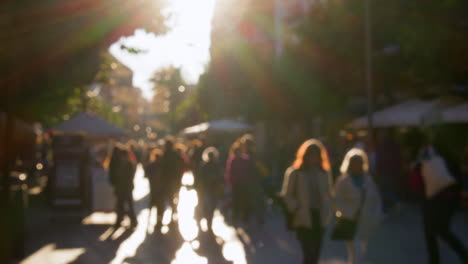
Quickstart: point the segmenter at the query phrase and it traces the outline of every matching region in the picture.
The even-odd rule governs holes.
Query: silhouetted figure
[[[193,140],[192,142],[191,140],[187,153],[191,163],[191,168],[194,173],[198,170],[203,162],[202,156],[205,148],[203,142],[200,140]]]
[[[169,202],[172,207],[172,202],[175,195],[180,187],[181,183],[181,179],[183,175],[186,165],[184,160],[179,152],[175,147],[174,142],[172,138],[165,139],[164,152],[160,160],[160,165],[161,179],[160,183],[164,191],[161,195],[163,195],[165,202],[163,203]],[[162,217],[164,210],[160,210],[158,207],[158,215]]]
[[[204,149],[202,156],[203,162],[201,165],[199,173],[196,179],[196,186],[198,191],[200,202],[201,211],[203,212],[203,216],[207,219],[209,229],[211,230],[211,226],[214,212],[216,206],[222,195],[223,191],[223,174],[221,166],[219,162],[219,153],[216,148],[212,147]]]
[[[320,256],[320,252],[323,239],[324,229],[327,225],[330,219],[331,213],[331,184],[332,180],[330,170],[330,164],[326,150],[319,140],[311,139],[304,142],[299,148],[296,155],[296,159],[290,168],[288,168],[285,174],[281,195],[284,199],[287,209],[292,215],[292,226],[295,230],[302,249],[304,264],[318,263]]]
[[[440,263],[439,249],[437,243],[438,237],[444,240],[449,246],[459,257],[464,264],[468,264],[468,253],[462,242],[460,241],[450,228],[452,218],[459,204],[460,194],[460,189],[456,181],[453,183],[432,195],[423,194],[422,211],[425,240],[429,255],[429,264],[436,264]],[[412,184],[413,190],[423,193],[427,187],[432,188],[436,186],[426,186],[428,184],[423,176],[422,163],[430,160],[437,155],[431,145],[421,150],[418,164],[416,164],[413,175]]]
[[[383,209],[385,213],[394,206],[399,200],[399,194],[401,189],[402,161],[402,157],[401,150],[398,144],[391,136],[385,133],[379,135],[379,138],[376,150],[376,182],[382,195]]]
[[[165,205],[165,194],[164,190],[166,186],[163,183],[161,173],[161,165],[162,151],[158,149],[154,149],[150,154],[149,161],[144,168],[145,172],[145,177],[147,177],[149,181],[151,198],[150,199],[150,210],[154,206],[156,206],[158,215],[158,221],[157,225],[159,226],[161,225],[162,217]]]
[[[242,153],[240,142],[236,141],[231,148],[230,155],[227,161],[225,175],[226,183],[231,192],[232,198],[233,220],[236,221],[241,221],[245,224],[251,218],[255,203],[254,204],[251,188],[253,183],[254,173],[254,164],[247,154]]]
[[[240,139],[241,141],[243,153],[247,154],[251,160],[253,165],[253,170],[252,177],[248,186],[252,196],[253,202],[252,206],[259,225],[263,224],[265,219],[266,201],[266,194],[269,193],[275,196],[275,191],[270,191],[271,183],[271,178],[269,170],[263,161],[259,158],[257,154],[255,141],[252,135],[246,134]]]
[[[136,168],[135,164],[132,160],[129,151],[118,147],[114,147],[111,161],[109,167],[109,174],[111,183],[114,188],[114,192],[116,196],[117,203],[116,207],[117,215],[117,219],[115,224],[116,228],[120,226],[124,216],[127,214],[130,218],[132,227],[136,227],[137,223],[133,203],[133,198],[132,194],[134,186],[134,177]]]

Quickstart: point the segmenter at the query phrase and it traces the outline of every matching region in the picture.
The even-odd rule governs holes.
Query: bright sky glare
[[[141,88],[145,98],[149,99],[153,97],[152,85],[149,81],[155,71],[171,65],[177,67],[181,67],[184,78],[187,82],[193,84],[197,82],[199,77],[204,71],[209,59],[209,50],[211,39],[211,22],[215,0],[170,0],[170,11],[173,15],[168,24],[171,29],[167,34],[160,36],[141,30],[137,30],[133,36],[121,39],[110,47],[110,53],[133,71],[133,82],[134,86]],[[138,49],[146,51],[137,55],[129,53],[120,49],[121,44]]]

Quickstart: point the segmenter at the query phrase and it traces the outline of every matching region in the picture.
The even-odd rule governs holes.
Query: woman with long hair
[[[286,171],[282,188],[281,194],[288,210],[292,215],[292,224],[302,248],[304,264],[318,263],[320,256],[321,247],[323,238],[324,230],[330,218],[331,200],[331,182],[330,163],[326,149],[320,141],[315,139],[309,139],[300,146],[297,152],[295,161],[292,164]]]
[[[335,190],[336,196],[336,208],[337,224],[340,218],[355,222],[353,235],[349,238],[344,239],[348,250],[348,255],[349,263],[356,264],[362,263],[369,236],[375,228],[382,216],[381,200],[376,185],[369,173],[369,163],[367,154],[362,149],[353,148],[346,154],[340,169],[341,175],[337,181]]]

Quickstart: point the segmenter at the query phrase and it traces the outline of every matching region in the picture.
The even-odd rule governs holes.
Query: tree
[[[365,37],[364,0],[345,1],[341,0],[315,1],[305,17],[295,19],[296,23],[285,25],[284,52],[275,60],[270,45],[276,38],[272,13],[265,9],[257,10],[255,4],[246,7],[242,14],[235,14],[238,19],[228,25],[214,27],[212,35],[211,61],[206,73],[201,77],[197,89],[200,107],[212,118],[241,116],[250,120],[267,119],[293,119],[310,120],[311,116],[328,116],[332,114],[349,116],[362,113],[349,111],[350,102],[367,96],[365,76]],[[410,2],[402,0],[390,1],[377,0],[371,1],[372,31],[372,51],[374,86],[374,93],[382,106],[404,98],[448,95],[453,93],[452,86],[468,84],[468,66],[464,62],[468,56],[468,41],[466,11],[468,2],[460,0],[447,0],[429,3],[419,0]]]
[[[34,0],[5,0],[0,5],[1,12],[0,25],[2,32],[0,44],[0,111],[7,112],[6,133],[0,144],[8,160],[3,163],[1,180],[0,209],[6,208],[2,205],[8,201],[10,187],[8,175],[16,157],[15,148],[10,142],[14,131],[16,117],[28,120],[39,120],[65,107],[68,98],[74,94],[74,89],[90,84],[98,71],[100,63],[100,54],[107,49],[109,45],[121,37],[131,35],[137,27],[160,33],[165,30],[164,17],[160,11],[162,2],[157,0],[44,0],[39,2]],[[1,215],[8,215],[4,211]]]
[[[153,100],[153,108],[155,112],[160,113],[166,113],[168,120],[170,129],[174,129],[177,127],[176,116],[176,109],[181,103],[184,99],[187,92],[187,85],[182,75],[180,68],[176,68],[172,66],[159,71],[155,73],[151,81],[155,84],[153,89],[155,94]]]
[[[449,87],[459,84],[467,84],[468,68],[462,59],[468,56],[468,36],[463,33],[467,28],[465,9],[468,3],[458,0],[433,2],[429,3],[422,1],[392,1],[376,0],[371,2],[372,30],[372,52],[374,84],[374,93],[388,103],[402,97],[444,96],[453,93]],[[287,90],[292,97],[295,105],[305,113],[315,113],[344,112],[347,102],[354,98],[367,96],[365,82],[364,1],[359,0],[351,1],[336,1],[316,2],[311,8],[307,17],[295,27],[290,27],[287,34],[285,51],[281,57],[275,76],[280,76],[281,87]]]
[[[0,44],[1,57],[0,70],[0,90],[5,96],[1,96],[0,103],[0,110],[8,112],[25,119],[36,120],[53,112],[58,108],[63,107],[63,102],[72,93],[72,89],[91,83],[99,69],[100,61],[100,54],[107,49],[109,45],[121,37],[130,35],[138,28],[144,28],[150,31],[161,32],[165,31],[164,18],[159,11],[162,5],[162,1],[146,0],[133,1],[123,0],[114,1],[106,0],[69,0],[65,1],[55,0],[44,0],[39,4],[32,0],[25,0],[15,1],[11,0],[0,4],[3,11],[0,24],[3,34],[3,38]]]

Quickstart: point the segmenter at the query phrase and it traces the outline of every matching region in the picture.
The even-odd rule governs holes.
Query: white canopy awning
[[[444,122],[451,123],[468,123],[468,103],[465,103],[460,105],[450,108],[447,109],[442,112],[442,118]]]
[[[410,126],[417,126],[422,124],[425,117],[429,114],[437,109],[439,104],[438,100],[430,101],[413,100],[406,102],[378,111],[373,114],[374,127]],[[351,125],[355,128],[364,128],[368,126],[368,119],[366,115],[353,121]]]
[[[209,122],[205,122],[197,125],[186,128],[181,132],[184,134],[196,134],[210,132],[242,132],[247,131],[252,128],[250,125],[242,122],[229,120],[214,120]]]

